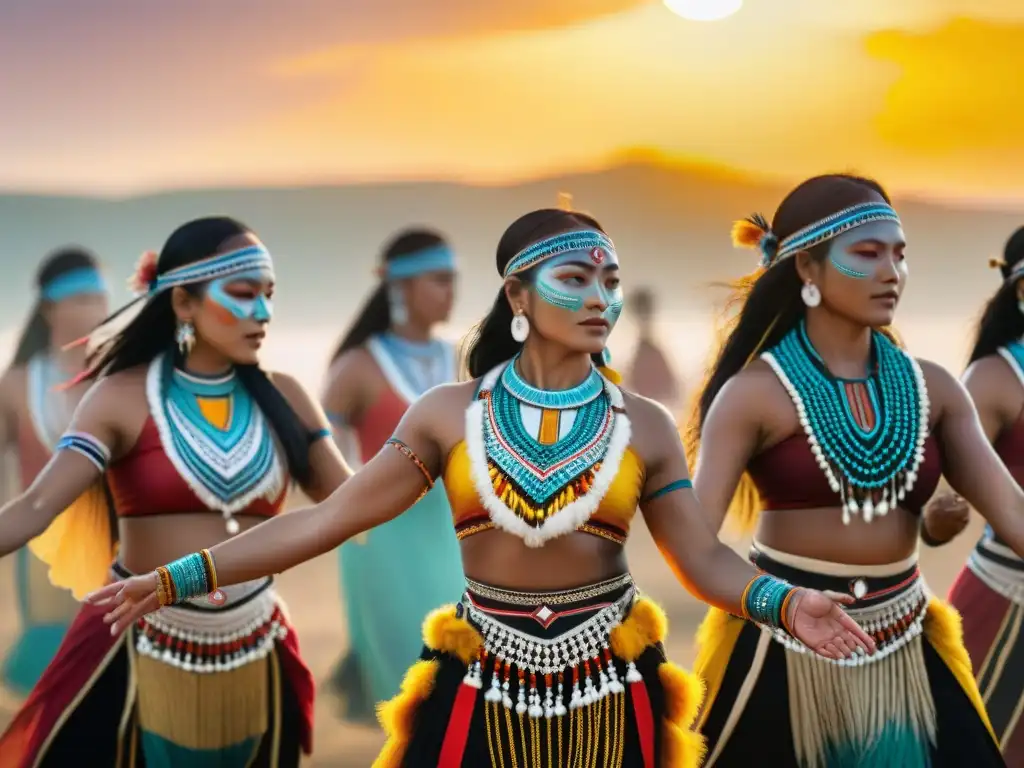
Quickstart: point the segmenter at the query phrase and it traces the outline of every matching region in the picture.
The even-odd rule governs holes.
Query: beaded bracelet
[[[799,589],[786,582],[766,574],[759,574],[749,582],[742,595],[741,602],[744,618],[759,624],[790,631],[786,616],[790,600]]]
[[[157,597],[161,606],[178,604],[192,598],[207,594],[217,589],[217,576],[212,554],[205,548],[197,553],[190,554],[165,566],[158,567],[156,572],[158,577]]]

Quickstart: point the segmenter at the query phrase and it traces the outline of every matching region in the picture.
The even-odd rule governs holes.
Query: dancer
[[[674,422],[660,405],[622,391],[597,366],[622,304],[618,255],[596,221],[581,214],[554,209],[532,212],[513,223],[498,244],[496,263],[505,285],[470,345],[467,364],[474,381],[436,387],[412,405],[387,445],[326,503],[267,523],[231,541],[93,595],[91,601],[112,607],[108,618],[116,632],[146,612],[213,588],[291,567],[401,513],[441,476],[445,483],[469,584],[459,603],[431,613],[424,626],[425,651],[406,676],[401,693],[380,710],[389,739],[375,766],[644,766],[697,766],[701,741],[689,728],[701,698],[699,682],[664,659],[665,618],[652,601],[639,597],[627,569],[623,545],[638,502],[655,540],[678,575],[707,601],[791,632],[835,660],[873,651],[873,641],[846,616],[830,596],[758,573],[716,538],[701,517]]]
[[[951,590],[948,597],[963,617],[965,642],[990,720],[1008,766],[1024,765],[1024,634],[1020,631],[1024,615],[1024,562],[989,524]],[[1007,469],[1019,483],[1024,479],[1024,302],[1024,228],[1018,229],[1006,244],[1003,259],[992,263],[1001,270],[1003,283],[987,304],[979,324],[963,381],[976,406],[983,430]],[[929,504],[922,539],[933,545],[943,544],[958,534],[967,513],[966,505],[955,498],[941,497]]]
[[[628,371],[625,382],[630,389],[645,397],[652,399],[675,411],[678,405],[680,393],[678,380],[660,344],[656,341],[654,329],[655,297],[651,290],[643,288],[637,290],[630,299],[629,304],[632,311],[637,320],[639,333],[638,344]]]
[[[135,283],[144,296],[96,330],[89,339],[90,367],[78,380],[98,380],[80,404],[51,461],[25,493],[0,510],[0,556],[41,535],[37,548],[51,564],[51,579],[78,592],[149,569],[183,552],[222,541],[281,511],[292,479],[313,499],[324,499],[348,475],[319,407],[289,376],[264,373],[258,366],[259,349],[270,320],[274,275],[270,254],[245,225],[219,216],[187,222],[170,236],[159,257],[148,253],[140,263]],[[103,611],[84,605],[55,658],[0,741],[5,767],[80,765],[85,751],[91,764],[107,766],[299,766],[300,751],[310,752],[313,681],[299,655],[296,638],[268,578],[254,578],[164,611],[115,636],[103,622]],[[97,488],[103,476],[109,484],[119,522],[120,548],[113,563],[106,508],[96,509]]]
[[[738,313],[701,392],[693,431],[701,430],[695,490],[717,530],[732,499],[732,513],[742,521],[762,505],[750,559],[762,570],[801,585],[842,592],[857,599],[849,613],[876,639],[880,653],[850,666],[816,658],[792,638],[712,609],[699,632],[698,674],[708,683],[708,698],[700,726],[709,744],[707,767],[748,765],[753,746],[765,765],[840,768],[859,766],[994,766],[1003,765],[963,646],[956,612],[928,595],[917,564],[918,516],[943,473],[1017,551],[1024,551],[1024,496],[985,441],[968,398],[954,378],[937,365],[911,358],[888,331],[907,278],[903,229],[880,185],[855,176],[827,175],[805,181],[782,201],[771,225],[758,215],[736,225],[734,240],[761,249],[761,269],[739,283]],[[745,471],[757,490],[753,502],[736,488]],[[690,434],[691,452],[696,452],[697,434]]]
[[[56,444],[67,425],[85,386],[62,392],[57,390],[84,368],[83,350],[63,350],[64,345],[81,337],[102,320],[108,312],[108,292],[95,255],[81,248],[70,247],[56,250],[43,261],[36,276],[36,303],[18,341],[12,364],[0,380],[0,437],[17,462],[17,475],[21,490],[28,487],[50,458]],[[3,662],[2,679],[9,690],[19,695],[27,695],[51,660],[79,607],[71,592],[50,584],[45,564],[30,552],[31,547],[22,547],[15,555],[15,587],[21,631]],[[2,488],[4,500],[14,497],[20,488]],[[6,472],[0,478],[0,483],[13,479]]]
[[[353,440],[362,464],[370,460],[384,445],[411,404],[429,388],[457,380],[455,348],[451,344],[432,336],[433,327],[448,320],[454,298],[455,264],[451,248],[437,233],[415,228],[398,234],[385,248],[380,272],[381,282],[344,337],[333,359],[323,403],[343,453]],[[458,594],[464,583],[458,543],[450,524],[450,510],[441,481],[422,500],[400,517],[344,544],[339,550],[342,593],[346,608],[350,648],[333,675],[334,686],[342,698],[344,715],[353,721],[375,720],[375,704],[396,695],[407,667],[417,658],[421,647],[420,627],[423,614]]]

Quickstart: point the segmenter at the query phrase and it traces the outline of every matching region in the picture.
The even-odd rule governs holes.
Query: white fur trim
[[[531,525],[508,508],[495,493],[490,477],[484,437],[484,421],[487,417],[483,399],[477,399],[466,409],[465,436],[473,481],[481,502],[495,526],[522,538],[526,546],[534,548],[542,546],[549,540],[572,532],[588,520],[597,509],[617,475],[623,457],[631,439],[631,424],[625,413],[614,412],[612,432],[605,455],[589,492],[567,505],[537,526]],[[623,402],[621,393],[616,386],[602,376],[611,407],[621,409]],[[504,366],[500,366],[486,375],[481,384],[481,392],[489,392],[496,381],[497,375]]]
[[[201,502],[210,509],[221,512],[226,518],[260,498],[276,498],[283,489],[283,473],[275,443],[271,466],[265,476],[252,489],[228,502],[222,500],[202,483],[190,470],[175,448],[172,437],[173,429],[167,417],[165,399],[162,390],[162,376],[164,355],[160,354],[154,359],[147,372],[146,390],[149,409],[157,429],[165,455],[178,473]],[[226,465],[233,464],[238,458],[237,451],[245,450],[244,461],[262,442],[264,433],[270,430],[263,415],[254,403],[254,439],[242,443],[226,454],[216,449]],[[209,454],[210,445],[199,446],[188,433],[182,432],[183,437],[202,454]]]

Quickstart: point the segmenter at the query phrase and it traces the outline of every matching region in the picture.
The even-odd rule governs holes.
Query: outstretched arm
[[[113,417],[119,401],[116,384],[102,380],[88,391],[77,408],[66,435],[77,435],[57,451],[28,488],[0,509],[0,557],[19,549],[46,530],[52,521],[94,483],[103,471],[111,453],[119,450],[120,431]]]
[[[991,525],[997,534],[1012,547],[1018,555],[1024,556],[1024,493],[999,459],[986,436],[973,404],[964,387],[950,374],[939,366],[922,361],[932,400],[939,410],[938,432],[940,436],[946,477],[953,489],[963,496]]]
[[[653,436],[652,449],[647,458],[648,473],[641,508],[651,534],[667,562],[687,589],[704,601],[735,615],[757,618],[750,587],[762,574],[719,540],[693,491],[686,482],[689,476],[684,454],[675,426],[668,413],[648,403],[649,415],[643,419],[643,427]],[[874,652],[872,639],[844,613],[837,603],[854,601],[851,596],[829,595],[811,590],[789,588],[792,594],[782,606],[781,623],[807,646],[831,658],[847,658],[861,649]]]
[[[419,498],[441,469],[441,450],[436,440],[432,421],[445,411],[443,386],[425,395],[408,411],[396,430],[395,435],[365,466],[319,504],[268,520],[208,550],[213,562],[218,586],[235,584],[279,573],[331,550],[356,535],[397,517]],[[159,607],[157,573],[151,573],[101,589],[87,598],[90,603],[102,604],[113,599],[120,606],[110,615],[117,632],[140,616]],[[194,594],[202,594],[209,589],[193,589]]]

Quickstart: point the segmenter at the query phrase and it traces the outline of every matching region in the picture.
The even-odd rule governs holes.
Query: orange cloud
[[[875,122],[881,138],[910,153],[933,156],[966,150],[973,154],[1010,150],[1019,156],[1024,149],[1021,126],[1024,121],[1024,102],[1021,98],[1020,74],[1024,69],[1024,24],[988,22],[960,17],[925,33],[886,31],[869,36],[865,44],[870,55],[895,64],[900,68],[900,75],[886,95],[883,110]]]

